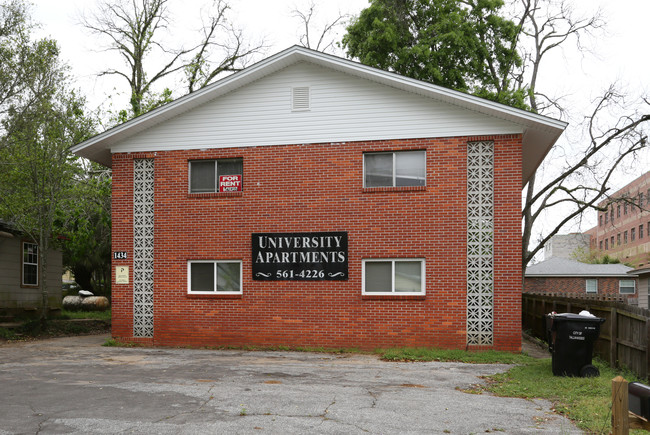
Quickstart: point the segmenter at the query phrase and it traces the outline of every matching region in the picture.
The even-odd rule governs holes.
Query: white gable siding
[[[359,78],[308,63],[302,62],[293,65],[138,134],[111,147],[111,152],[125,152],[310,143],[339,142],[405,138],[522,133],[524,128],[516,124]],[[292,111],[292,87],[310,87],[310,111]]]

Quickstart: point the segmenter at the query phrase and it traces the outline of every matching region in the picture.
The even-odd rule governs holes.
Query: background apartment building
[[[586,232],[591,236],[591,250],[598,250],[602,255],[606,254],[634,267],[640,267],[650,263],[650,236],[648,232],[650,228],[650,171],[623,187],[598,205],[606,210],[598,213],[598,225]]]

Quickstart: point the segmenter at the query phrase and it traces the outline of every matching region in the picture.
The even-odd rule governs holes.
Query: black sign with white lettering
[[[114,251],[114,259],[127,259],[127,252],[123,251]]]
[[[252,272],[254,280],[348,280],[348,239],[347,232],[311,232],[309,233],[252,233]]]

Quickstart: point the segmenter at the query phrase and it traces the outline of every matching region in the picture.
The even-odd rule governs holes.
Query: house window
[[[624,231],[624,244],[627,244],[628,242],[628,231]]]
[[[630,231],[631,240],[632,242],[635,241],[636,237],[635,238],[636,234],[636,229],[634,228],[633,227]]]
[[[403,295],[414,294],[424,294],[425,285],[424,284],[424,260],[420,259],[376,259],[371,260],[363,260],[362,264],[363,268],[363,294],[399,294]]]
[[[243,183],[243,158],[235,158],[231,159],[207,160],[189,161],[190,183],[190,193],[207,193],[237,191],[241,191]]]
[[[242,294],[242,264],[240,260],[217,261],[197,261],[188,261],[188,293],[193,294]]]
[[[621,235],[619,232],[617,235],[617,245],[619,245],[620,247],[621,243]]]
[[[634,294],[635,292],[635,281],[633,280],[619,280],[619,290],[620,294]]]
[[[23,242],[22,245],[22,286],[39,286],[38,277],[38,245],[33,243]]]
[[[404,152],[368,153],[364,153],[364,187],[370,188],[375,187],[426,186],[426,155],[425,151],[403,151]]]
[[[586,293],[591,294],[598,293],[598,280],[596,279],[586,279]]]

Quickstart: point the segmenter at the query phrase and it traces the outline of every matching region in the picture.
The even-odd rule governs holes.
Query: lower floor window
[[[635,292],[635,281],[633,280],[620,280],[619,283],[619,288],[620,294],[634,294]]]
[[[22,244],[23,249],[22,258],[22,286],[38,286],[38,245],[24,241]]]
[[[363,261],[363,294],[370,294],[387,293],[394,294],[423,294],[425,288],[424,281],[424,260],[420,259],[368,259]]]
[[[221,293],[242,293],[242,272],[241,261],[237,260],[217,261],[196,260],[198,261],[188,261],[188,293],[208,294]]]
[[[598,280],[596,279],[587,279],[586,282],[586,293],[598,293]]]

